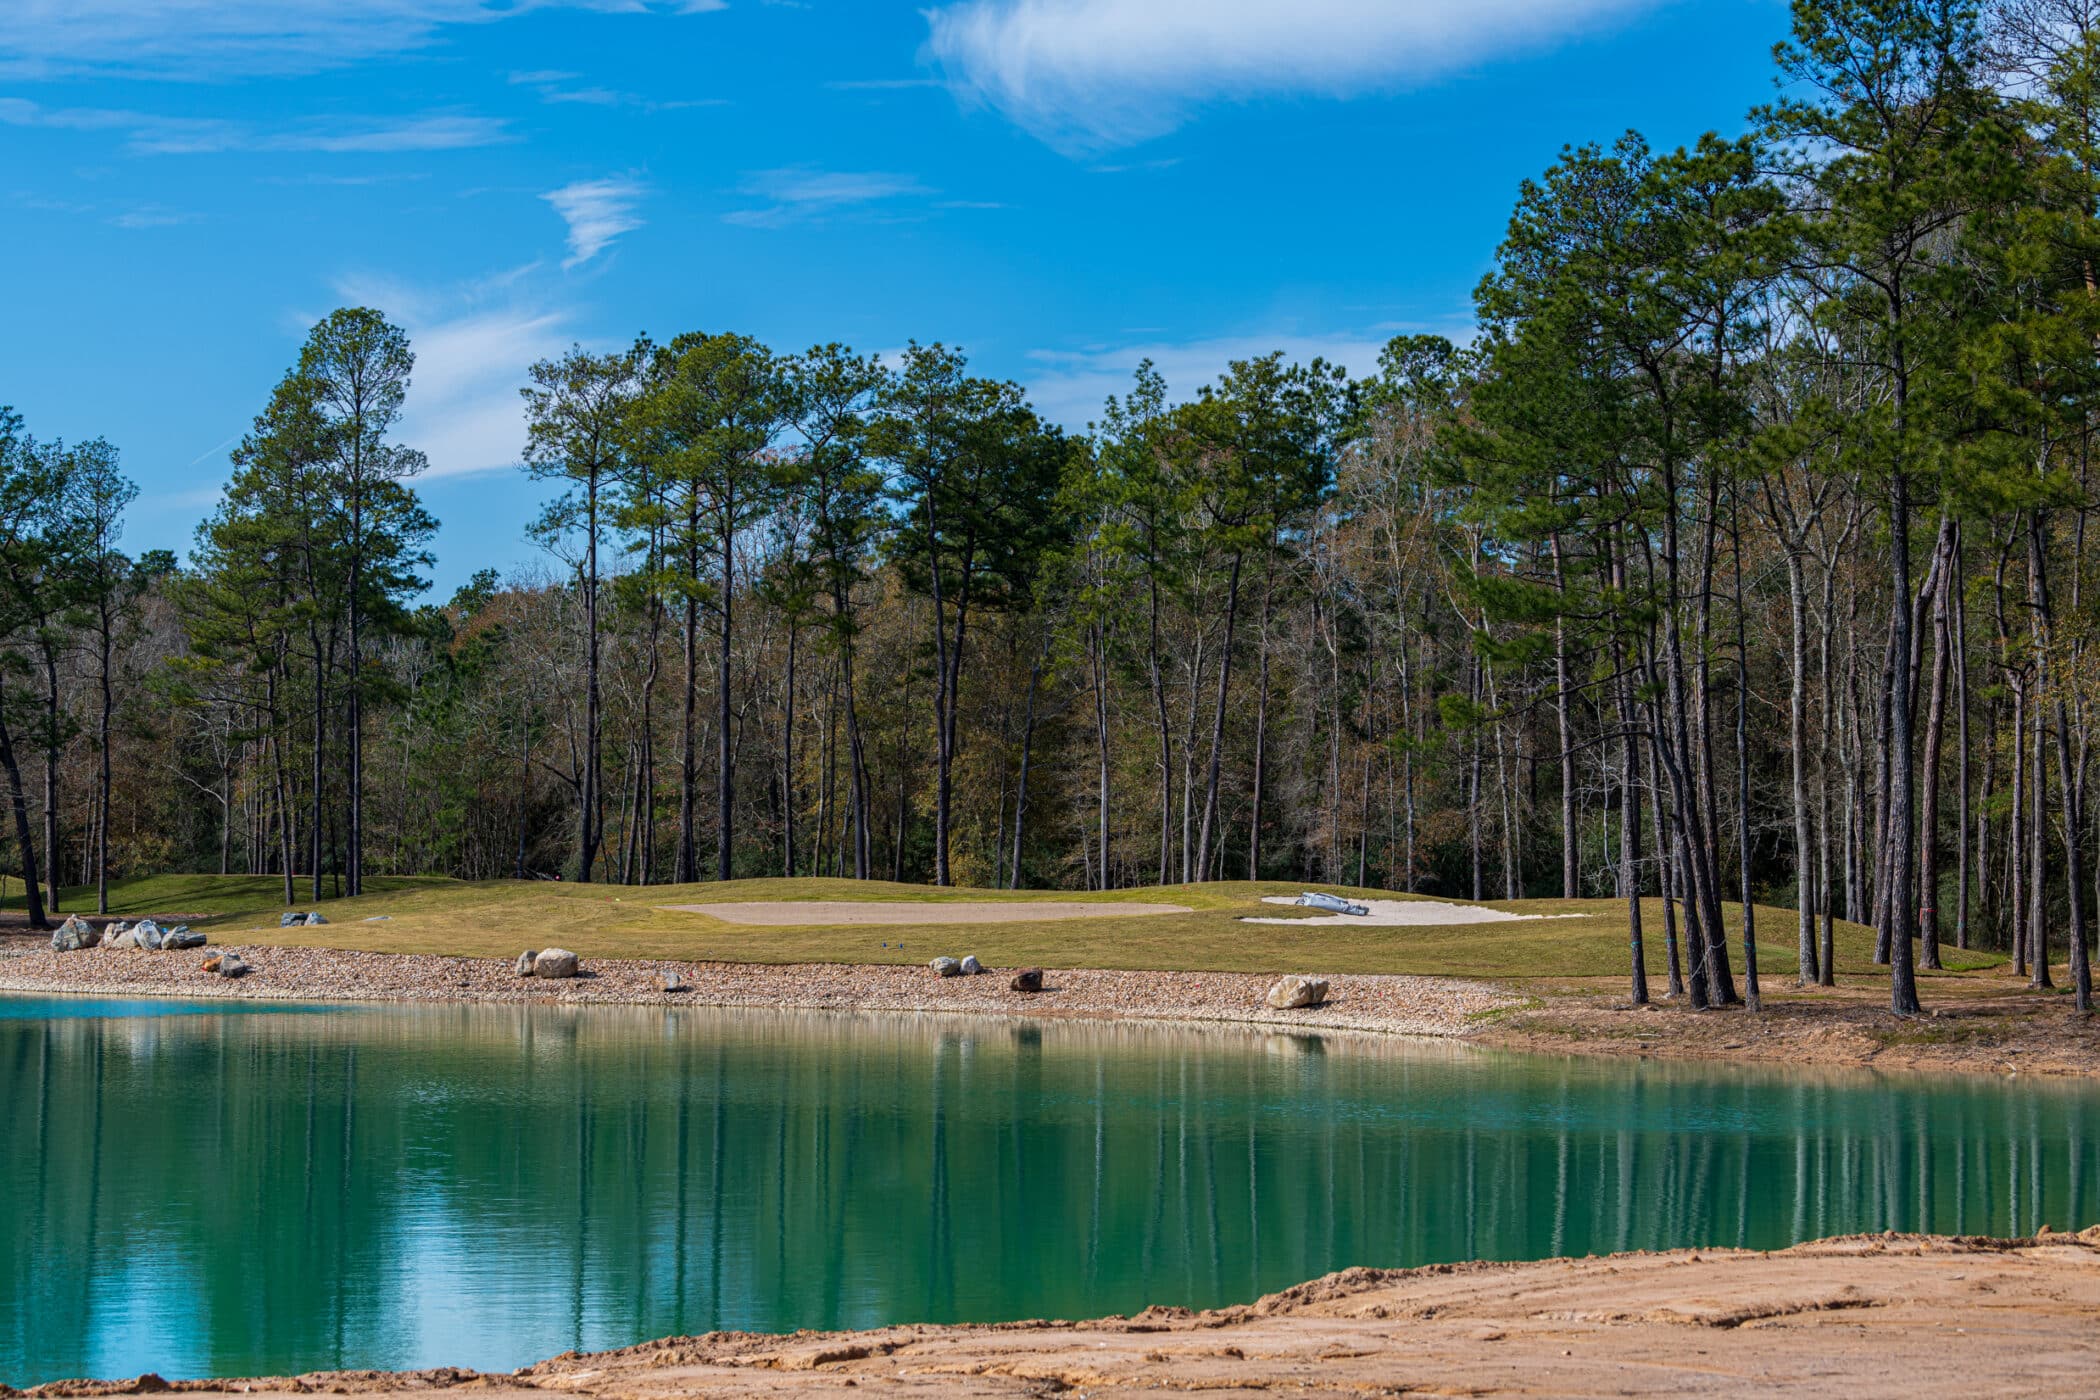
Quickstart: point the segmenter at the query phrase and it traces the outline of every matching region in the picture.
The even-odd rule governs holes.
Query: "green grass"
[[[1261,903],[1263,895],[1294,895],[1307,886],[1274,882],[1166,886],[1093,894],[1065,892],[1019,893],[821,879],[765,880],[641,888],[537,882],[468,883],[435,878],[374,878],[365,897],[322,902],[329,926],[278,931],[282,883],[272,876],[157,876],[112,883],[111,910],[129,917],[179,915],[228,942],[257,929],[254,942],[507,958],[528,947],[564,946],[587,957],[789,962],[920,963],[939,954],[975,953],[994,968],[1027,965],[1152,970],[1433,974],[1496,978],[1622,978],[1626,975],[1629,926],[1626,907],[1617,900],[1539,900],[1490,905],[1528,914],[1580,914],[1585,917],[1516,923],[1410,927],[1241,923],[1242,915],[1288,916],[1292,911]],[[1186,905],[1192,913],[1026,923],[750,929],[663,905],[799,899],[935,902],[1077,900],[1107,904],[1158,902]],[[1792,976],[1793,911],[1757,905],[1760,969],[1768,979]],[[1874,975],[1871,930],[1843,922],[1837,928],[1840,974]],[[1648,970],[1659,991],[1664,958],[1660,902],[1644,902]],[[1998,956],[1947,952],[1951,972],[1998,965]],[[1726,906],[1735,967],[1741,974],[1740,906]],[[92,908],[93,891],[64,891],[64,910]],[[1405,897],[1341,886],[1312,886],[1357,897]]]

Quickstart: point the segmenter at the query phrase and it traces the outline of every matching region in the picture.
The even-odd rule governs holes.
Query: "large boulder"
[[[538,956],[536,952],[529,950],[520,954],[515,965],[516,975],[520,978],[527,978],[534,975],[536,961]]]
[[[960,974],[967,976],[974,976],[982,974],[986,970],[977,957],[973,954],[964,956],[960,964]]]
[[[941,956],[933,959],[930,964],[931,970],[940,978],[951,978],[962,975],[962,965],[955,957]]]
[[[1037,968],[1022,969],[1015,975],[1010,984],[1013,991],[1032,994],[1042,992],[1044,984],[1044,972]]]
[[[119,920],[106,925],[101,932],[100,947],[112,949],[129,930],[129,923]]]
[[[77,952],[98,946],[100,939],[99,934],[88,921],[76,914],[68,917],[52,935],[50,945],[53,950],[59,952]]]
[[[201,932],[194,931],[185,926],[179,926],[166,932],[162,937],[161,948],[165,951],[177,951],[190,950],[205,946],[208,938]]]
[[[280,929],[289,928],[303,925],[306,921],[306,917],[303,913],[296,911],[287,911],[280,916]]]
[[[1268,990],[1265,1000],[1270,1009],[1289,1010],[1316,1007],[1326,1002],[1330,984],[1324,979],[1294,975],[1280,978]]]
[[[227,953],[218,959],[217,974],[224,979],[235,979],[247,974],[251,969],[237,954]]]
[[[131,939],[131,945],[143,950],[156,951],[160,949],[164,940],[164,932],[153,919],[141,919],[131,927],[127,936]]]
[[[308,914],[304,921],[305,925],[311,927],[327,925],[329,922],[324,915],[316,911]]]
[[[533,976],[544,979],[562,980],[575,978],[580,970],[580,960],[576,954],[565,949],[551,948],[538,953],[533,966]]]

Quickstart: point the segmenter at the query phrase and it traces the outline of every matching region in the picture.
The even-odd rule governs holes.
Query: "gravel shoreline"
[[[1313,1010],[1275,1011],[1262,1000],[1273,978],[1261,974],[1048,970],[1042,994],[1011,991],[1008,972],[944,979],[925,968],[878,965],[781,965],[585,959],[585,975],[569,982],[519,978],[509,961],[216,943],[209,950],[175,953],[99,949],[66,954],[35,950],[0,958],[0,992],[259,1000],[498,1004],[695,1006],[954,1013],[1057,1018],[1235,1023],[1457,1038],[1476,1030],[1483,1015],[1520,1005],[1524,998],[1491,985],[1445,978],[1402,976],[1332,976],[1329,1002]],[[237,953],[253,971],[231,982],[199,968],[206,954]],[[678,974],[686,989],[667,993],[661,982],[666,972]]]

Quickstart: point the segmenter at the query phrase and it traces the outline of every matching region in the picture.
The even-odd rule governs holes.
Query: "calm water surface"
[[[491,1008],[295,1010],[0,998],[0,1174],[10,1195],[0,1236],[0,1379],[19,1386],[69,1376],[281,1374],[328,1367],[515,1366],[570,1348],[603,1349],[670,1334],[1062,1316],[1238,1301],[1338,1268],[1697,1245],[1775,1246],[1828,1233],[1889,1228],[2003,1234],[2100,1220],[2100,1093],[2080,1084],[1757,1071],[1507,1056],[1434,1045],[1124,1027],[735,1012]]]

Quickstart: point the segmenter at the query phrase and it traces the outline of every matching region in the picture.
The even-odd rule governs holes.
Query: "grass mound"
[[[1102,893],[998,891],[828,879],[763,879],[646,888],[528,881],[470,883],[438,878],[375,877],[359,899],[295,904],[324,911],[328,926],[278,931],[284,891],[279,877],[169,875],[113,883],[111,911],[126,916],[176,916],[209,929],[216,940],[508,958],[529,947],[564,946],[588,957],[753,962],[917,963],[941,954],[975,953],[992,967],[1034,965],[1163,971],[1393,973],[1499,978],[1622,978],[1628,970],[1629,923],[1625,904],[1615,900],[1491,902],[1490,907],[1526,914],[1579,914],[1585,917],[1509,923],[1413,926],[1248,924],[1241,917],[1288,914],[1262,896],[1296,894],[1308,886],[1278,882],[1232,882],[1140,888]],[[800,900],[997,902],[1045,900],[1064,902],[1181,904],[1192,913],[1014,923],[832,927],[749,927],[663,908],[673,904]],[[1756,905],[1760,969],[1774,984],[1793,975],[1794,912]],[[1871,929],[1844,922],[1837,929],[1840,973],[1874,977]],[[1665,959],[1660,900],[1643,906],[1648,971],[1659,992]],[[1950,971],[1994,966],[2001,957],[1949,951]],[[1740,906],[1728,905],[1731,954],[1741,972]],[[1408,898],[1388,891],[1317,885],[1348,897]],[[65,910],[93,908],[92,889],[65,891]]]

